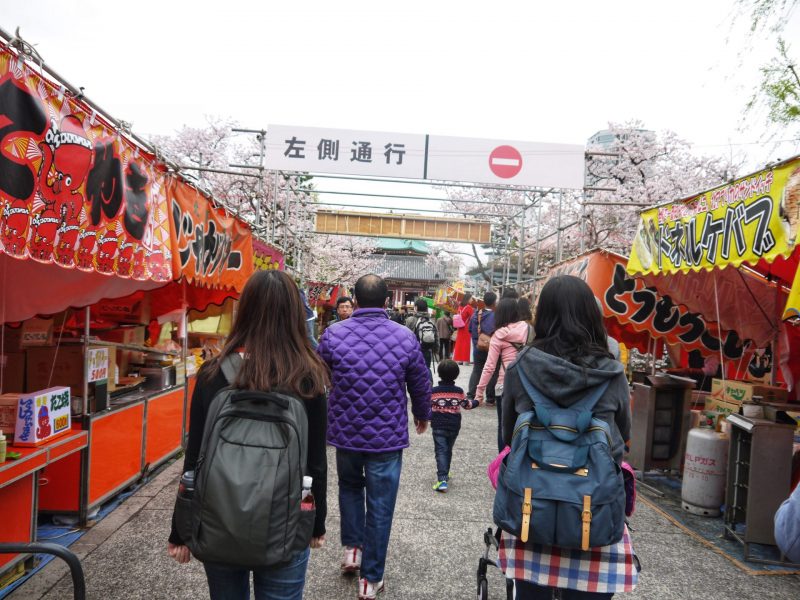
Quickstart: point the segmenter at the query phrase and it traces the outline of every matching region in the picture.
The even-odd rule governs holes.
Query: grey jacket
[[[507,370],[502,401],[503,437],[506,444],[510,445],[515,423],[519,414],[531,410],[533,403],[524,391],[517,369],[523,369],[530,382],[544,395],[563,407],[568,407],[587,395],[590,390],[606,380],[611,380],[607,389],[596,405],[593,415],[609,424],[612,437],[612,454],[619,464],[622,460],[625,443],[630,437],[631,418],[629,386],[621,363],[611,358],[599,357],[590,359],[590,367],[585,368],[532,347],[525,347],[519,354],[518,358]]]

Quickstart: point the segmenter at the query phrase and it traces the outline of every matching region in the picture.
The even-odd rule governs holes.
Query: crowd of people
[[[385,589],[385,565],[405,448],[409,446],[409,398],[415,433],[422,436],[431,426],[435,452],[434,492],[447,493],[454,447],[461,425],[461,411],[484,405],[496,407],[498,451],[510,453],[516,420],[534,406],[519,378],[534,380],[555,403],[566,408],[603,385],[595,413],[609,427],[613,460],[619,463],[631,423],[623,366],[611,356],[602,317],[590,290],[582,280],[567,276],[553,278],[541,291],[535,321],[528,301],[507,290],[499,300],[494,292],[485,293],[480,308],[468,293],[457,310],[434,319],[422,298],[401,325],[386,308],[389,292],[383,278],[366,274],[355,283],[354,296],[336,300],[337,321],[326,329],[317,343],[308,331],[308,305],[290,276],[276,270],[255,273],[244,287],[235,324],[221,355],[203,365],[192,401],[189,437],[183,471],[197,473],[194,507],[213,501],[224,503],[232,496],[216,490],[207,474],[216,456],[207,454],[209,435],[223,415],[258,420],[257,396],[245,394],[247,410],[224,412],[225,390],[255,390],[300,399],[305,407],[307,448],[297,472],[303,487],[289,472],[288,479],[272,483],[268,494],[298,502],[301,511],[312,497],[316,511],[305,530],[293,516],[275,511],[275,518],[283,518],[302,547],[278,564],[264,564],[255,557],[249,565],[204,561],[212,600],[248,598],[251,573],[257,599],[301,599],[310,550],[326,544],[327,484],[326,444],[334,448],[341,520],[342,574],[358,574],[357,599],[372,600]],[[629,564],[633,553],[626,529],[624,538],[588,561],[589,552],[525,542],[512,532],[503,532],[500,560],[520,599],[552,597],[553,589],[539,574],[553,568],[549,560],[554,556],[580,570],[581,559],[593,567],[591,591],[583,578],[569,578],[561,598],[609,598],[614,592],[631,590],[636,577],[610,577],[619,564]],[[185,536],[174,520],[167,551],[179,562],[186,563],[199,545],[196,539],[225,533],[205,530],[201,515]],[[462,367],[472,368],[467,391],[456,385]],[[229,373],[229,357],[237,357],[239,370]],[[246,506],[225,506],[227,512],[251,510]],[[271,481],[268,472],[280,466],[264,464],[265,479]],[[227,469],[240,470],[241,464],[229,464]],[[433,381],[434,356],[437,384]]]

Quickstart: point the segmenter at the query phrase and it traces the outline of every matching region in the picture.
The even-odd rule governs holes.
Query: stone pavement
[[[450,600],[476,597],[475,568],[484,548],[481,534],[491,523],[493,491],[485,475],[486,464],[496,455],[496,412],[483,407],[464,414],[461,434],[455,446],[450,490],[445,496],[430,490],[436,473],[431,434],[411,435],[411,447],[405,452],[402,478],[387,562],[385,600]],[[81,559],[86,573],[88,597],[93,600],[164,600],[209,598],[202,567],[196,560],[181,566],[169,559],[165,550],[181,461],[175,461],[71,546]],[[800,599],[800,576],[751,576],[691,538],[641,501],[633,518],[633,542],[643,566],[638,589],[628,598],[660,600],[685,599],[721,600],[738,599]],[[334,454],[329,448],[329,507],[327,547],[312,553],[304,597],[313,600],[347,600],[356,598],[356,580],[339,576],[339,525]],[[64,565],[55,560],[9,597],[13,600],[65,600],[71,598],[70,582]],[[502,578],[496,570],[490,573],[490,598],[505,598]],[[459,378],[466,387],[468,372]]]

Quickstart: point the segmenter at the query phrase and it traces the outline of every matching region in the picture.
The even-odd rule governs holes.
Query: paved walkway
[[[449,493],[441,496],[430,489],[436,472],[431,434],[418,436],[412,432],[412,447],[405,452],[402,479],[387,563],[385,600],[456,600],[475,597],[475,568],[483,550],[482,533],[491,523],[492,490],[485,475],[486,464],[496,455],[495,438],[496,417],[493,410],[481,408],[464,415],[462,431],[454,451],[453,478]],[[182,566],[168,558],[165,550],[181,461],[171,464],[71,547],[81,557],[87,578],[88,597],[93,600],[165,600],[209,598],[203,570],[197,560]],[[641,501],[632,522],[634,544],[643,566],[638,589],[628,598],[660,600],[685,599],[721,600],[740,599],[800,599],[800,576],[751,576],[692,539]],[[304,597],[314,600],[352,600],[356,595],[355,581],[339,576],[339,528],[334,455],[329,449],[329,496],[328,545],[312,554]],[[64,600],[72,597],[65,567],[54,561],[9,597],[13,600]],[[490,592],[492,598],[504,598],[504,586],[497,572],[491,573]],[[465,385],[468,373],[461,376]]]

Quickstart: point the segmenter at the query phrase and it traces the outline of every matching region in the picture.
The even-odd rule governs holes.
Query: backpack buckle
[[[532,488],[524,488],[524,498],[522,506],[522,514],[520,538],[522,542],[528,542],[530,522],[532,510]]]
[[[581,549],[585,551],[589,550],[590,532],[590,523],[592,519],[591,506],[591,496],[587,495],[583,495],[583,510],[581,514],[582,524],[582,532]]]

